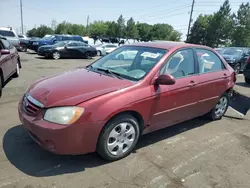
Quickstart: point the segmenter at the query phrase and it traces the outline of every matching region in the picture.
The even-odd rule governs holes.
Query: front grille
[[[28,99],[27,97],[24,97],[22,107],[23,105],[23,110],[29,115],[33,116],[37,115],[37,114],[41,109],[42,108],[38,106],[33,103],[29,100]]]

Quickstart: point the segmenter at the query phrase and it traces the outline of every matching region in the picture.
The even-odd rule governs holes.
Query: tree
[[[133,18],[132,17],[127,21],[127,25],[125,31],[125,36],[128,38],[134,39],[138,37],[138,32],[137,27]]]
[[[138,22],[136,26],[137,26],[138,34],[140,40],[145,41],[150,41],[152,39],[151,32],[152,26],[146,23],[140,23]]]
[[[235,25],[234,30],[232,36],[232,44],[235,46],[242,46],[240,47],[250,46],[250,5],[249,3],[243,4],[245,3],[242,3],[239,8],[236,16],[235,14],[234,17]]]
[[[91,24],[90,24],[89,28],[90,32],[90,36],[94,37],[99,36],[106,36],[107,34],[108,28],[108,24],[106,22],[100,21],[95,21]]]
[[[72,24],[65,21],[57,25],[56,30],[55,28],[55,33],[58,34],[66,34],[77,35],[84,36],[86,33],[86,29],[84,25],[78,24]]]
[[[107,31],[106,35],[109,37],[118,37],[117,30],[118,32],[118,24],[116,22],[112,21],[113,22],[107,21],[109,22],[106,22],[108,28]]]
[[[28,31],[27,34],[29,37],[44,37],[44,36],[49,34],[53,34],[54,32],[51,28],[45,25],[41,25],[37,28],[34,28]]]
[[[123,38],[125,34],[125,26],[126,28],[125,24],[125,20],[121,14],[117,21],[117,34],[119,38]]]
[[[164,40],[175,41],[179,41],[181,37],[181,34],[179,32],[175,31],[171,25],[167,24],[157,24],[153,25],[153,26],[151,30],[152,39],[155,40]]]

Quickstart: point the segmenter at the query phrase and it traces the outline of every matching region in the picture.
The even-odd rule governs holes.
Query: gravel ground
[[[27,87],[34,81],[42,77],[61,72],[85,65],[92,61],[83,59],[65,60],[60,60],[56,61],[39,58],[36,54],[28,53],[20,53],[23,66],[20,77],[16,79],[11,80],[3,90],[3,96],[0,100],[0,142],[2,147],[0,147],[0,188],[47,188],[57,187],[88,188],[136,188],[138,187],[157,188],[247,188],[250,184],[250,114],[248,113],[243,121],[229,117],[225,117],[221,121],[211,122],[201,119],[195,119],[145,136],[141,139],[135,152],[123,160],[111,163],[107,163],[100,159],[96,153],[82,156],[62,156],[54,155],[42,149],[30,139],[20,123],[17,113],[17,104]],[[250,90],[248,86],[244,84],[242,75],[239,75],[236,90],[250,98]]]

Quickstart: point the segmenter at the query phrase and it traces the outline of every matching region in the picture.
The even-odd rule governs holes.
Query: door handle
[[[225,73],[224,72],[223,76],[226,80],[227,77],[227,74]]]
[[[197,85],[197,83],[196,82],[192,80],[191,82],[190,80],[189,86],[193,87]]]

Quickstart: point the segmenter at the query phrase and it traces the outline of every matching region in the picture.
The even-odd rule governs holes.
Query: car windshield
[[[144,78],[158,62],[167,51],[166,49],[162,49],[149,47],[131,46],[124,46],[119,48],[95,62],[87,68],[90,70],[101,72],[109,74],[117,74],[120,78],[134,81],[138,81]]]
[[[238,56],[242,54],[243,52],[241,49],[237,48],[225,48],[227,49],[223,50],[223,54],[226,55],[233,55]]]
[[[0,30],[0,35],[7,37],[15,37],[15,35],[12,31]]]
[[[56,47],[61,47],[65,46],[68,42],[64,41],[62,42],[58,42],[53,45]]]

